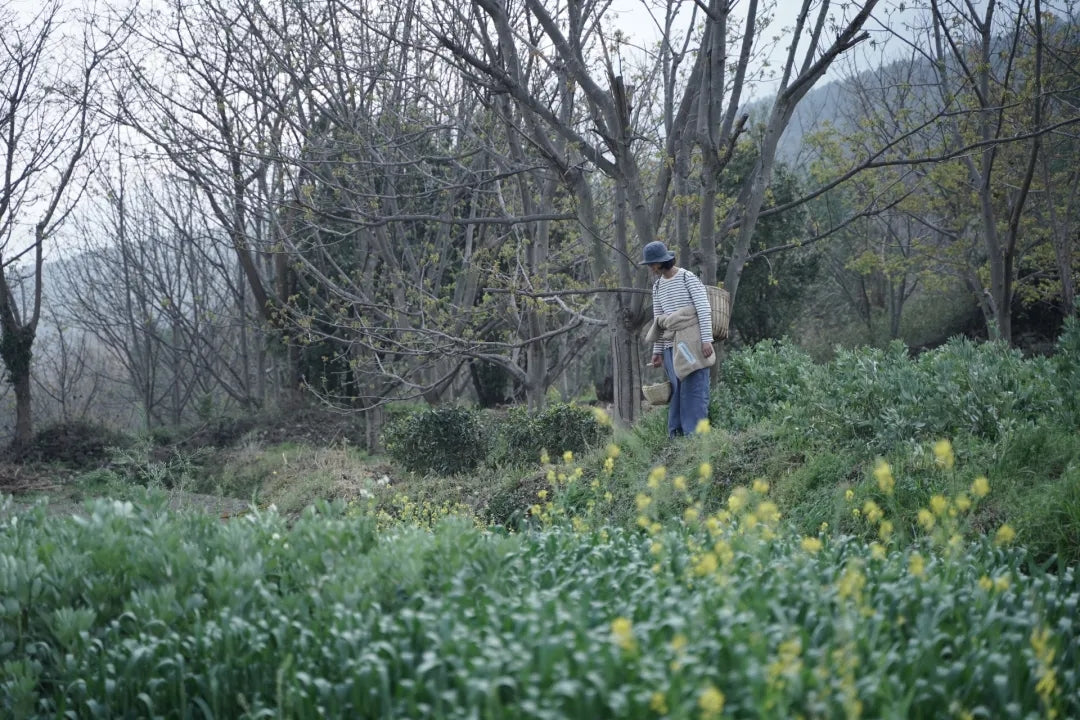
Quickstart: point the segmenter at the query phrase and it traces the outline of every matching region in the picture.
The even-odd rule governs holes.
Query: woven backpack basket
[[[730,293],[724,289],[713,285],[706,285],[705,287],[711,310],[711,319],[713,336],[715,340],[724,340],[728,338],[730,317],[731,312]]]
[[[671,393],[671,384],[668,380],[663,382],[649,385],[642,386],[642,391],[645,398],[650,404],[655,406],[669,404]]]

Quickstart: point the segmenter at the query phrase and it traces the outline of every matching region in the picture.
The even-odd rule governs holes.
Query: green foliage
[[[33,438],[30,444],[23,450],[21,459],[31,461],[64,463],[77,467],[85,467],[105,461],[108,457],[112,448],[128,446],[131,442],[130,438],[103,425],[80,420],[52,424],[41,429]]]
[[[1056,576],[1026,567],[1024,552],[973,541],[947,553],[929,545],[882,552],[851,536],[800,537],[777,525],[769,533],[737,518],[721,528],[673,525],[655,534],[607,527],[576,532],[561,526],[506,536],[447,520],[430,531],[405,527],[380,535],[374,520],[324,503],[291,523],[273,513],[252,512],[242,523],[195,515],[168,515],[160,508],[100,501],[85,518],[49,518],[42,508],[13,518],[0,506],[0,712],[8,717],[133,717],[137,716],[542,718],[657,717],[940,717],[943,707],[978,717],[1000,707],[1019,717],[1080,715],[1080,639],[1074,619],[1080,584],[1072,568]]]
[[[818,272],[818,251],[789,249],[785,252],[766,255],[750,260],[744,267],[738,284],[738,302],[734,305],[731,323],[738,331],[740,340],[749,345],[768,338],[776,338],[788,333],[799,306]],[[757,220],[750,249],[751,253],[794,244],[805,238],[807,213],[802,205],[783,212]],[[720,177],[720,192],[729,196],[736,196],[758,157],[749,143],[741,143]],[[776,162],[766,197],[767,205],[776,206],[788,204],[802,195],[798,176],[784,162]],[[721,268],[720,279],[724,277],[725,268]],[[729,253],[726,247],[723,257]]]
[[[109,471],[115,474],[116,478],[113,482],[134,486],[140,486],[152,489],[187,489],[197,482],[202,472],[203,462],[211,452],[208,448],[185,450],[175,448],[167,454],[160,453],[154,449],[149,439],[133,443],[125,448],[118,448],[112,453]]]
[[[589,408],[566,403],[552,403],[540,412],[532,412],[522,407],[511,408],[506,417],[499,419],[496,432],[496,447],[491,461],[496,465],[532,464],[539,463],[542,451],[546,451],[553,456],[560,456],[566,451],[581,453],[596,446],[609,436],[609,430],[597,420],[596,414]]]
[[[1062,333],[1059,337],[1053,363],[1056,369],[1065,419],[1069,427],[1080,428],[1080,317],[1074,313],[1065,319]]]
[[[426,473],[431,472],[446,475],[472,470],[479,466],[487,456],[488,438],[479,413],[472,409],[447,405],[416,412],[389,423],[384,433],[383,442],[387,452],[399,465],[413,472]]]
[[[1020,353],[1001,344],[980,343],[958,338],[913,360],[898,341],[884,349],[866,348],[839,350],[832,361],[819,365],[787,342],[766,344],[732,354],[725,363],[723,384],[716,403],[721,425],[740,426],[753,418],[772,417],[797,436],[823,444],[857,442],[885,453],[908,442],[967,434],[992,441],[1016,427],[1059,416],[1063,395],[1053,363],[1044,358],[1024,359]]]
[[[788,341],[770,341],[731,353],[724,361],[719,392],[712,393],[716,406],[727,410],[720,422],[726,424],[731,421],[751,421],[771,412],[775,408],[784,406],[803,399],[816,381],[819,370],[808,355]]]

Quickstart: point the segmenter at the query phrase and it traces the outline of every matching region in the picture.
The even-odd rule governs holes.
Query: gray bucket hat
[[[657,263],[662,263],[675,259],[675,253],[668,250],[664,243],[660,241],[654,241],[645,245],[643,249],[643,259],[638,265],[647,265]]]

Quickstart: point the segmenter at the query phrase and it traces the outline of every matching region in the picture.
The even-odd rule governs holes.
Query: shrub
[[[103,425],[80,420],[52,424],[40,430],[22,454],[22,460],[65,463],[79,467],[83,467],[104,461],[109,457],[110,448],[127,446],[131,443],[128,437]]]
[[[1062,412],[1064,422],[1073,428],[1080,427],[1080,318],[1075,313],[1066,318],[1063,331],[1058,341],[1052,364],[1056,370],[1059,393],[1063,403]]]
[[[723,384],[715,396],[712,411],[721,427],[742,428],[766,418],[783,423],[791,435],[826,443],[854,441],[882,453],[914,441],[966,434],[992,441],[1023,425],[1069,413],[1069,391],[1076,383],[1068,351],[1054,362],[1044,358],[1024,359],[1019,352],[999,343],[977,343],[959,337],[913,360],[899,340],[885,348],[838,350],[833,361],[817,366],[806,355],[785,343],[766,343],[732,354],[725,363]],[[1061,347],[1069,348],[1067,337]]]
[[[553,457],[568,451],[581,453],[599,444],[608,435],[606,427],[601,424],[591,409],[571,404],[556,403],[539,412],[531,412],[523,408],[512,408],[505,419],[500,421],[497,433],[497,447],[492,460],[497,465],[538,463],[542,451],[547,450]]]
[[[384,432],[383,444],[391,458],[407,470],[424,473],[431,472],[446,475],[475,469],[486,457],[488,448],[487,435],[477,411],[457,406],[444,406],[412,413],[389,424]]]

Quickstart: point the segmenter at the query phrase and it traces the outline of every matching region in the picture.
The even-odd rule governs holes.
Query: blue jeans
[[[663,350],[662,358],[665,370],[672,387],[672,392],[669,406],[668,425],[669,437],[694,433],[700,420],[707,418],[708,414],[709,388],[709,368],[702,368],[691,373],[680,381],[675,373],[672,348]]]

